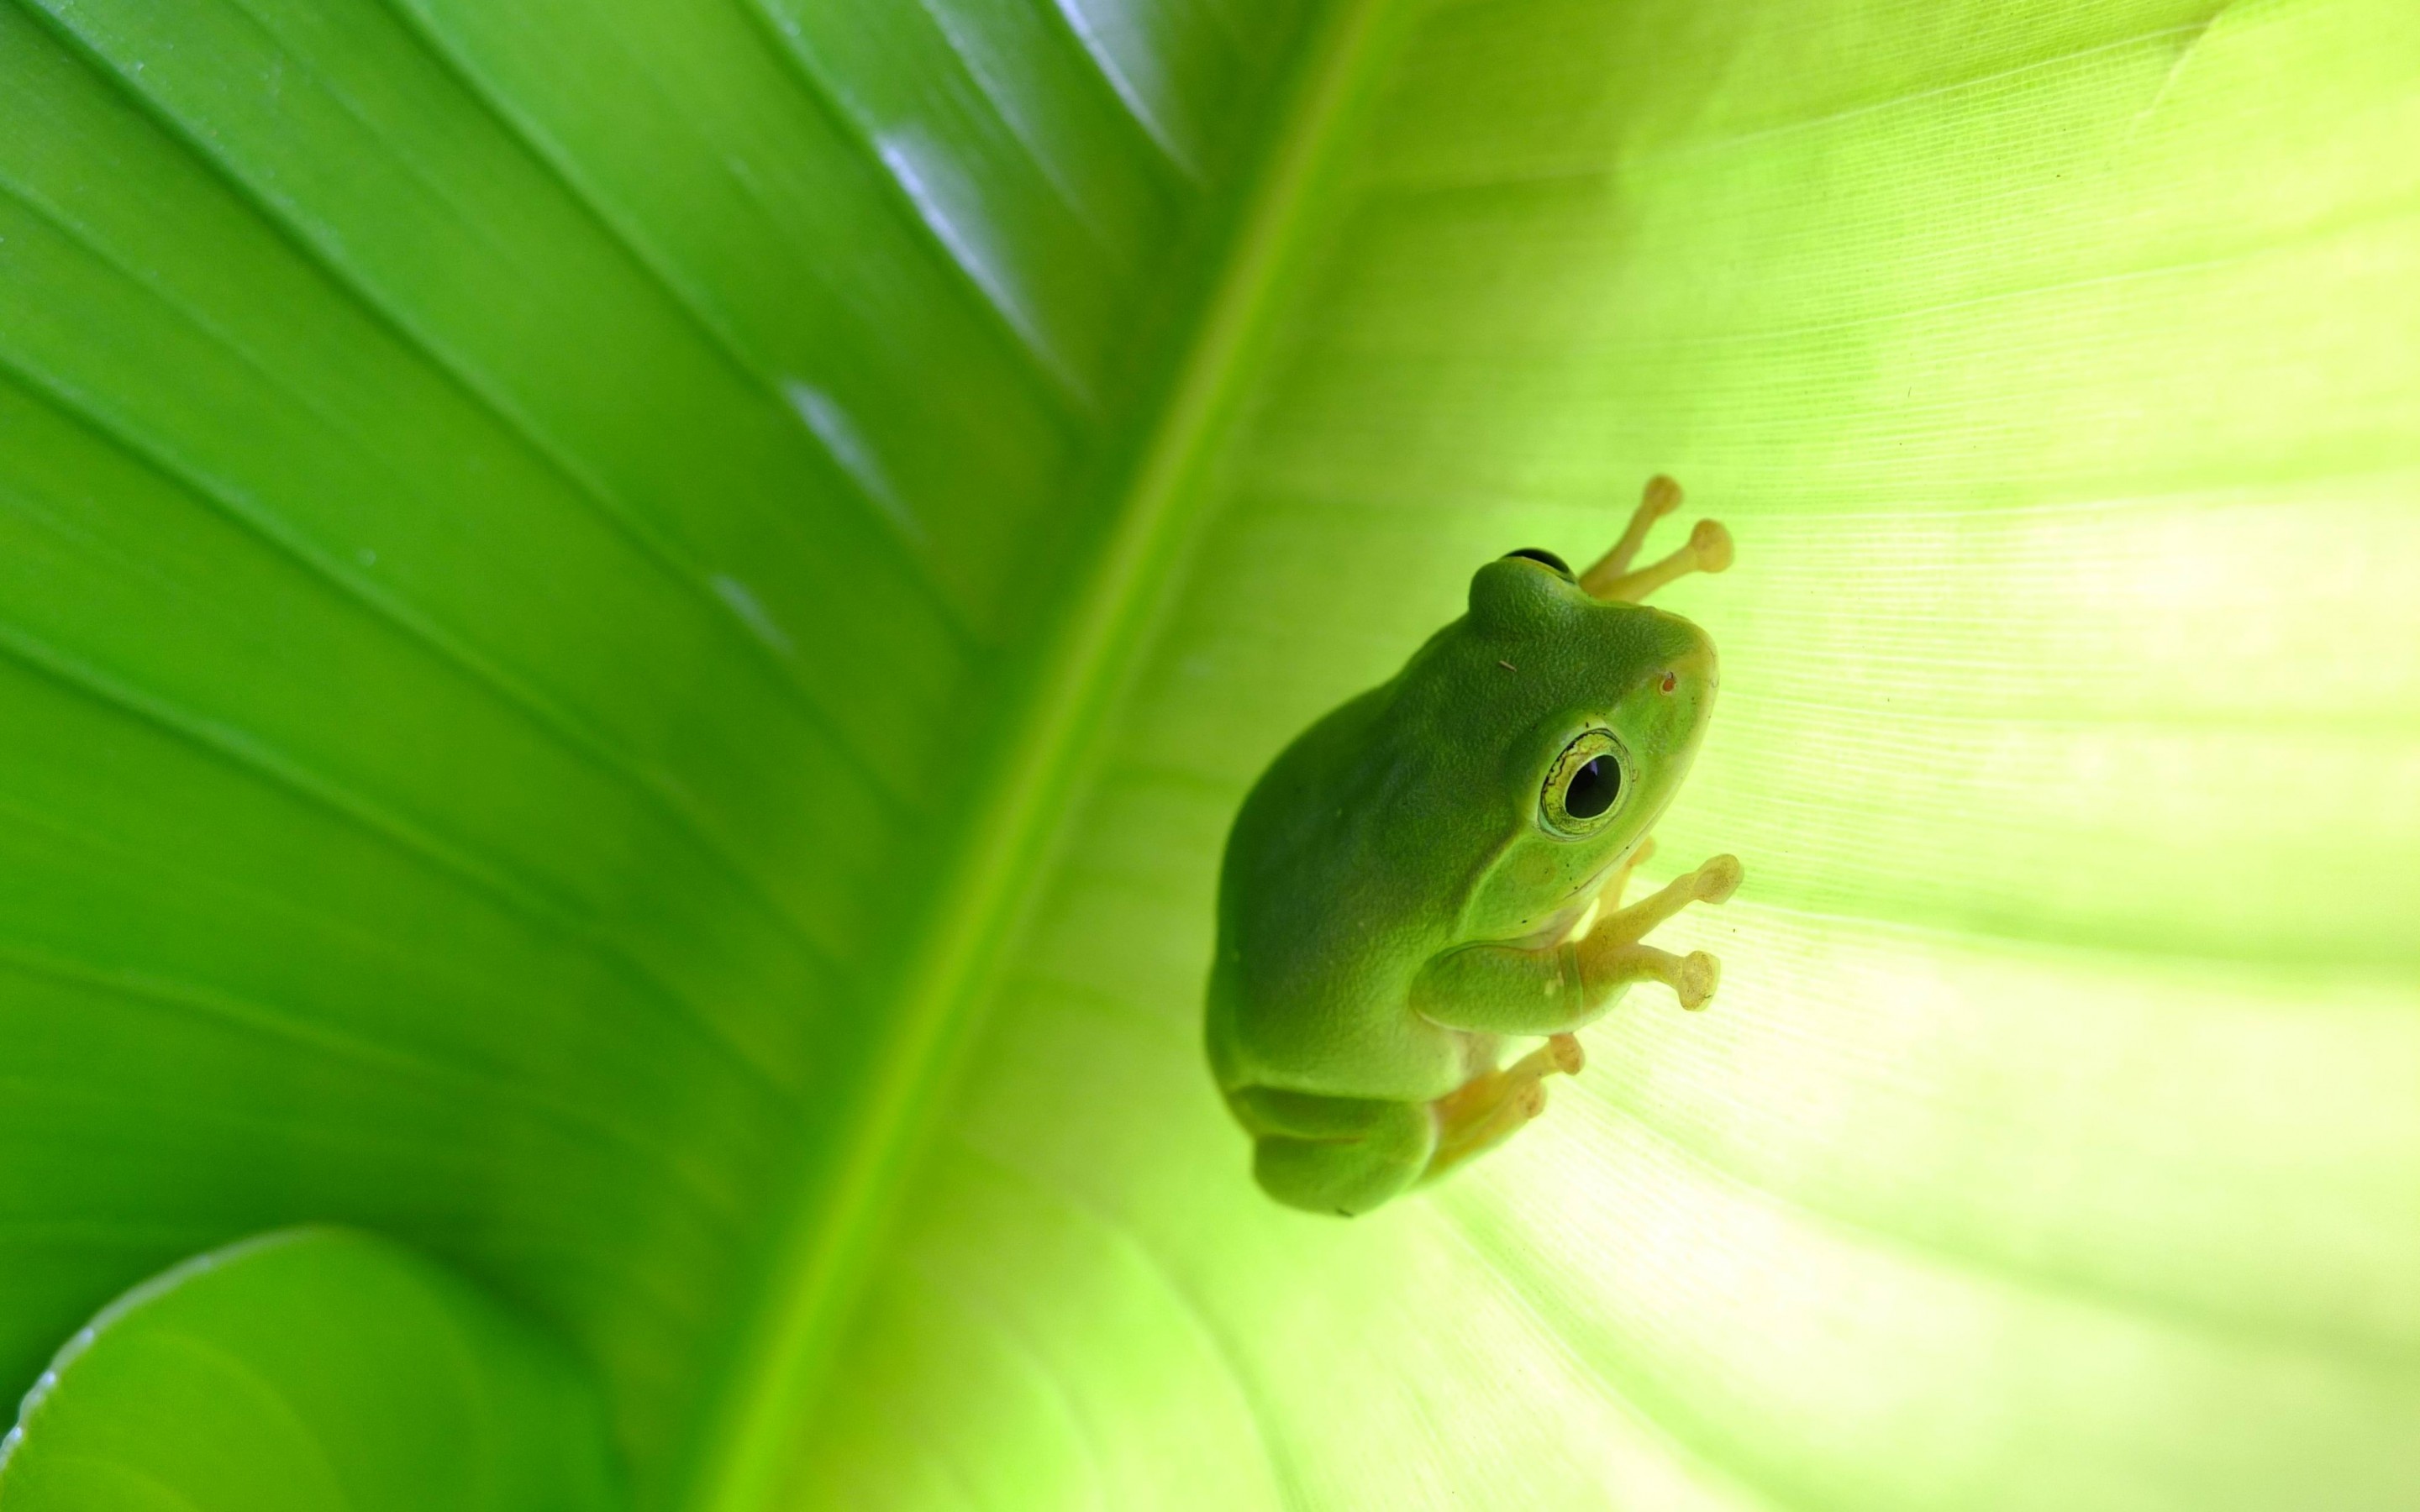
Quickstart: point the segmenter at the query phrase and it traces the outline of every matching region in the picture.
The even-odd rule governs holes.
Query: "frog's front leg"
[[[1440,1026],[1479,1033],[1544,1035],[1568,1032],[1594,1020],[1618,987],[1640,980],[1657,980],[1673,988],[1685,1008],[1699,1008],[1711,996],[1718,980],[1718,962],[1701,950],[1683,958],[1640,943],[1647,933],[1694,901],[1719,904],[1736,891],[1742,873],[1736,858],[1723,855],[1637,903],[1601,919],[1587,936],[1536,949],[1508,944],[1472,945],[1449,951],[1429,963],[1413,983],[1414,1010]]]
[[[1600,970],[1617,980],[1650,979],[1672,987],[1684,1009],[1699,1010],[1710,999],[1719,980],[1719,961],[1702,950],[1682,958],[1641,943],[1646,934],[1693,903],[1721,903],[1735,892],[1744,873],[1735,856],[1718,856],[1635,904],[1603,918],[1582,944],[1581,956],[1596,953],[1602,962]]]

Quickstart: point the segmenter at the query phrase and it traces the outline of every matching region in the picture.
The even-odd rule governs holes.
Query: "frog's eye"
[[[1623,753],[1610,731],[1594,730],[1578,736],[1564,748],[1549,772],[1542,793],[1542,813],[1549,829],[1572,837],[1585,836],[1602,827],[1619,808],[1628,781]]]
[[[1520,558],[1539,563],[1546,566],[1567,581],[1576,581],[1574,572],[1565,561],[1556,554],[1544,548],[1524,548],[1507,553],[1507,558]]]

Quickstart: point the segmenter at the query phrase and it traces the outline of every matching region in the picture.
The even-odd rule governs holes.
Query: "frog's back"
[[[1454,920],[1441,915],[1416,862],[1395,854],[1403,840],[1365,798],[1375,726],[1383,718],[1390,684],[1347,702],[1307,731],[1274,762],[1249,795],[1231,833],[1220,878],[1218,948],[1207,995],[1206,1034],[1213,1069],[1227,1092],[1256,1086],[1344,1097],[1424,1101],[1448,1092],[1466,1075],[1466,1038],[1422,1020],[1410,1009],[1411,981],[1422,964],[1446,943]]]

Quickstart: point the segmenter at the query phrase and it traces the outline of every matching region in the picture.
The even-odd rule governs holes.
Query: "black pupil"
[[[1574,775],[1565,793],[1563,806],[1569,815],[1577,819],[1590,819],[1607,812],[1619,795],[1621,780],[1620,764],[1611,754],[1605,754],[1592,759]]]

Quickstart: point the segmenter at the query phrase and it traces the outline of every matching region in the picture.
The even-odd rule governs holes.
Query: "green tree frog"
[[[1718,677],[1714,645],[1697,625],[1641,601],[1674,578],[1728,567],[1732,543],[1719,523],[1700,520],[1686,545],[1659,563],[1631,570],[1653,523],[1680,503],[1678,485],[1655,477],[1617,545],[1578,576],[1550,552],[1526,548],[1483,565],[1470,582],[1467,613],[1433,636],[1394,677],[1313,723],[1277,758],[1245,799],[1224,851],[1206,1024],[1208,1057],[1229,1108],[1255,1140],[1254,1176],[1266,1194],[1294,1208],[1351,1216],[1366,1212],[1502,1141],[1544,1110],[1546,1076],[1582,1069],[1575,1031],[1606,1013],[1632,982],[1650,979],[1672,988],[1683,1008],[1702,1008],[1716,988],[1718,963],[1703,951],[1679,957],[1643,943],[1645,934],[1690,903],[1728,900],[1742,877],[1736,858],[1719,855],[1652,895],[1624,907],[1623,887],[1690,766],[1709,721]],[[1504,1068],[1507,1038],[1538,1036],[1545,1044]]]

